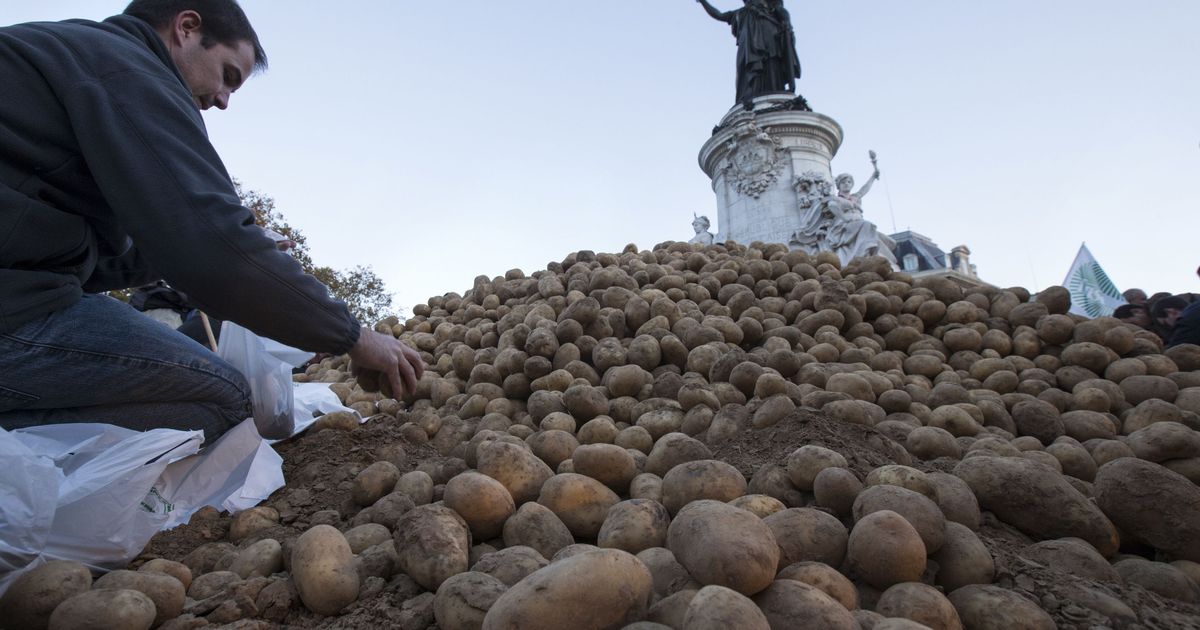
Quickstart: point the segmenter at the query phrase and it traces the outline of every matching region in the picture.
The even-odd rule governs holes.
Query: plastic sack
[[[262,437],[270,439],[284,439],[294,434],[293,415],[293,394],[291,366],[267,351],[265,340],[246,329],[232,322],[224,322],[217,354],[244,375],[251,389],[254,423]]]
[[[203,439],[202,432],[161,429],[139,432],[104,424],[79,423],[33,427],[11,432],[0,431],[0,514],[5,516],[0,528],[0,593],[23,571],[51,559],[67,559],[81,562],[98,571],[124,567],[168,521],[168,515],[152,509],[152,486],[170,464],[197,452]]]

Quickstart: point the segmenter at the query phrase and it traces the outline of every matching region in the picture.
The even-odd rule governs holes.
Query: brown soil
[[[241,546],[268,536],[282,542],[299,535],[309,526],[312,515],[320,510],[338,510],[344,529],[357,510],[348,502],[351,481],[360,469],[375,461],[379,448],[399,441],[400,420],[382,415],[350,432],[328,431],[276,445],[283,457],[286,485],[264,503],[280,511],[281,524],[242,541]],[[978,533],[996,561],[996,584],[1026,595],[1051,614],[1060,628],[1086,629],[1121,626],[1072,600],[1071,588],[1086,587],[1114,596],[1136,612],[1140,623],[1129,628],[1200,628],[1200,607],[1169,600],[1136,586],[1089,581],[1045,567],[1021,555],[1021,550],[1033,541],[985,513],[983,526]],[[820,445],[843,454],[854,471],[863,477],[872,469],[891,463],[904,463],[924,470],[943,469],[945,462],[923,462],[910,457],[902,447],[870,427],[834,421],[808,409],[800,409],[770,428],[752,429],[714,449],[714,457],[734,465],[749,478],[759,466],[768,463],[781,464],[789,453],[806,443]],[[284,627],[333,628],[391,627],[406,630],[437,629],[432,610],[433,597],[401,572],[388,582],[373,577],[363,586],[363,596],[339,617],[317,616],[296,603],[282,623]],[[133,565],[158,556],[178,560],[203,543],[225,540],[231,518],[208,509],[197,514],[189,524],[156,535]],[[431,446],[404,443],[407,459],[402,472],[439,457]]]

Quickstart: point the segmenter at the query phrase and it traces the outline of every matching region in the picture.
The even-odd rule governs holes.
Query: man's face
[[[1129,317],[1123,319],[1123,321],[1136,325],[1142,328],[1146,328],[1150,325],[1151,320],[1147,310],[1138,308],[1140,309],[1133,309]]]
[[[1169,328],[1174,328],[1181,312],[1181,309],[1167,308],[1163,312],[1165,316],[1158,318],[1158,321]]]
[[[218,42],[207,48],[202,45],[200,36],[193,36],[184,40],[182,45],[172,50],[172,56],[190,90],[198,108],[204,110],[214,106],[223,110],[227,108],[231,94],[238,89],[251,74],[255,60],[253,46],[247,41],[239,41],[235,48]]]

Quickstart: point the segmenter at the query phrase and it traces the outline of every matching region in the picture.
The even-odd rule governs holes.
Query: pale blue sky
[[[236,178],[274,198],[289,220],[308,234],[315,260],[338,267],[372,264],[405,308],[445,291],[465,292],[476,275],[497,276],[514,267],[529,273],[578,249],[617,251],[631,241],[643,249],[665,240],[690,238],[692,212],[717,217],[710,183],[697,164],[697,152],[733,100],[735,42],[727,26],[710,19],[693,0],[337,2],[243,0],[270,57],[271,69],[233,96],[230,109],[205,113],[213,142]],[[833,170],[868,175],[867,149],[877,150],[884,179],[865,201],[866,215],[885,230],[910,228],[949,248],[964,242],[985,281],[1038,288],[1061,282],[1083,240],[1120,288],[1198,292],[1200,179],[1200,3],[1189,0],[1130,2],[1107,0],[1006,0],[1002,2],[845,0],[785,0],[794,22],[804,74],[798,85],[814,109],[839,121],[847,135]],[[79,17],[99,19],[122,10],[124,2],[81,1],[11,2],[0,4],[0,24]],[[722,10],[741,6],[737,0],[713,0]]]

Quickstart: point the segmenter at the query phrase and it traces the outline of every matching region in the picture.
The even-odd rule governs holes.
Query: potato
[[[629,485],[638,472],[635,460],[627,449],[611,444],[592,444],[579,446],[572,456],[575,472],[592,478],[604,484],[617,493],[624,493],[628,491]]]
[[[356,504],[366,507],[371,505],[388,493],[392,492],[400,476],[398,468],[392,463],[388,461],[377,461],[366,468],[358,474],[354,481],[352,489],[352,498]]]
[[[528,546],[547,558],[553,557],[560,550],[574,543],[574,539],[567,527],[554,513],[544,506],[534,502],[522,505],[513,516],[505,522],[503,530],[503,539],[506,546]]]
[[[196,577],[187,591],[187,597],[196,600],[203,600],[223,592],[231,585],[243,581],[238,574],[224,570],[216,570]]]
[[[1133,375],[1122,380],[1119,385],[1121,390],[1129,404],[1136,405],[1151,399],[1158,399],[1169,403],[1174,402],[1179,392],[1179,386],[1165,376],[1149,375]]]
[[[978,502],[969,485],[958,477],[947,473],[933,472],[928,474],[926,478],[934,488],[937,505],[945,516],[946,520],[956,522],[972,530],[978,529],[981,521],[981,515]]]
[[[575,437],[570,433],[559,430],[550,430],[548,431],[539,431],[530,436],[527,441],[533,453],[552,469],[556,469],[564,461],[570,458],[579,444]]]
[[[1071,575],[1083,578],[1101,581],[1120,582],[1120,576],[1110,563],[1093,547],[1080,539],[1072,538],[1066,538],[1058,540],[1042,541],[1029,546],[1024,550],[1023,555],[1049,567],[1053,567]]]
[[[4,619],[4,625],[16,628],[46,628],[51,614],[60,603],[91,588],[92,576],[87,567],[80,562],[53,560],[28,571],[13,581],[0,599],[0,618]]]
[[[472,571],[451,576],[438,587],[433,604],[433,612],[439,628],[446,630],[473,630],[481,627],[488,610],[508,588],[502,581],[484,573]]]
[[[481,444],[478,450],[478,471],[498,481],[508,490],[516,505],[536,500],[545,481],[554,475],[553,470],[529,449],[499,441]]]
[[[933,587],[920,583],[911,582],[893,585],[883,592],[874,610],[887,617],[908,619],[924,625],[935,630],[961,630],[963,626],[954,607],[946,597]]]
[[[955,475],[967,482],[978,499],[982,509],[991,511],[1000,519],[1038,540],[1073,536],[1086,540],[1098,549],[1102,555],[1109,556],[1117,550],[1118,542],[1113,523],[1060,475],[1052,469],[1036,462],[1019,458],[977,457],[963,460],[954,470]]]
[[[928,554],[936,553],[944,543],[946,523],[944,515],[935,502],[925,496],[902,487],[881,485],[868,488],[858,495],[851,511],[856,522],[872,512],[889,511],[899,514],[907,520],[919,534]]]
[[[1049,444],[1065,432],[1059,412],[1052,404],[1039,400],[1029,400],[1015,404],[1012,409],[1012,416],[1019,434],[1025,436],[1035,437],[1044,444]]]
[[[662,479],[652,473],[642,473],[635,477],[631,483],[629,491],[630,498],[637,499],[649,499],[662,503]]]
[[[787,458],[786,465],[788,475],[795,487],[806,492],[811,492],[816,477],[823,469],[831,467],[847,468],[847,461],[840,453],[817,445],[805,445],[792,452]]]
[[[359,512],[359,516],[367,515],[367,522],[381,525],[389,529],[393,528],[402,516],[414,507],[413,501],[408,495],[401,492],[393,492],[380,499],[372,506]]]
[[[607,487],[592,478],[573,473],[564,473],[553,476],[543,485],[537,501],[556,514],[575,537],[596,538],[610,508],[620,501],[619,497]]]
[[[265,506],[258,506],[238,513],[233,517],[228,536],[231,541],[238,542],[257,532],[273,527],[279,523],[279,513],[273,508]],[[193,574],[197,573],[193,568]]]
[[[338,411],[332,413],[326,414],[318,418],[316,422],[310,427],[307,433],[314,434],[326,429],[331,429],[339,431],[352,431],[358,428],[360,421],[359,412]]]
[[[932,485],[928,480],[925,473],[911,467],[900,465],[885,465],[871,471],[866,478],[866,486],[891,485],[902,487],[919,493],[935,500],[936,494]]]
[[[529,575],[547,565],[548,561],[544,556],[532,548],[525,546],[512,546],[485,554],[472,564],[471,571],[487,574],[499,580],[507,587],[515,584]]]
[[[650,608],[647,614],[647,621],[652,622],[670,628],[682,627],[686,616],[688,607],[698,591],[691,589],[685,589],[655,602]]]
[[[831,468],[822,469],[817,475],[813,484],[813,490],[817,506],[831,510],[834,514],[841,515],[849,514],[856,498],[863,489],[863,483],[847,468]]]
[[[443,501],[447,507],[455,511],[468,525],[474,538],[480,540],[489,540],[500,535],[505,521],[515,513],[514,499],[505,487],[498,481],[486,475],[472,472],[467,472],[456,476],[446,484]]]
[[[467,571],[471,541],[470,529],[465,521],[453,510],[442,505],[433,504],[416,507],[405,514],[396,525],[394,532],[395,545],[399,558],[399,567],[426,590],[435,591],[448,577]]]
[[[1012,628],[1027,628],[1033,630],[1052,630],[1057,627],[1052,618],[1036,604],[1015,592],[992,585],[970,585],[955,590],[947,596],[956,611],[964,627],[982,630],[1006,630]]]
[[[837,518],[819,510],[808,508],[791,508],[766,517],[763,521],[770,529],[779,548],[779,561],[777,571],[798,562],[807,561],[819,562],[833,566],[839,566],[845,557],[848,533],[845,527]]]
[[[675,556],[668,548],[650,548],[638,553],[637,558],[650,570],[653,580],[654,598],[660,599],[685,590],[699,590],[703,585],[699,584],[678,561]]]
[[[821,628],[850,630],[858,627],[852,614],[839,603],[819,589],[806,583],[794,580],[782,579],[773,582],[766,588],[753,597],[754,603],[758,605],[773,630],[780,630],[792,628]]]
[[[610,508],[598,535],[597,545],[602,548],[614,548],[636,554],[648,548],[661,547],[666,543],[667,531],[670,521],[670,517],[666,508],[656,501],[644,499],[632,499],[615,504]]]
[[[663,478],[662,490],[663,494],[663,504],[673,516],[687,504],[695,500],[708,499],[727,502],[745,494],[747,485],[746,480],[736,468],[724,462],[709,459],[687,462],[673,467]]]
[[[644,472],[662,476],[677,465],[691,461],[712,459],[713,455],[710,449],[703,443],[682,433],[668,433],[653,443],[653,448],[649,450]]]
[[[926,566],[926,550],[918,532],[903,516],[888,510],[869,513],[855,523],[848,540],[846,561],[850,572],[876,588],[885,589],[893,584],[918,581]]]
[[[769,496],[761,494],[751,494],[738,497],[728,503],[733,506],[746,510],[762,518],[786,509],[786,506],[779,500]]]
[[[1141,558],[1129,558],[1114,563],[1113,567],[1125,583],[1134,584],[1167,598],[1189,603],[1200,602],[1200,592],[1183,571],[1167,563],[1155,562]]]
[[[941,548],[929,556],[940,566],[936,578],[936,584],[948,592],[969,584],[991,584],[995,573],[995,563],[987,548],[971,529],[957,522],[947,521],[945,533],[945,542]]]
[[[229,570],[237,574],[244,579],[252,577],[266,577],[283,570],[283,552],[280,543],[273,539],[266,538],[256,542],[239,552]],[[391,537],[386,528],[375,525],[384,531],[384,539]],[[131,586],[123,586],[120,588],[136,588]],[[147,592],[154,599],[159,602],[152,594]]]
[[[192,572],[187,566],[181,563],[161,558],[156,558],[146,562],[137,569],[139,571],[161,573],[169,575],[179,580],[184,587],[185,591],[189,588],[192,581]]]
[[[155,603],[146,595],[136,590],[99,588],[74,595],[61,602],[49,616],[47,627],[51,630],[68,630],[94,628],[115,628],[139,630],[147,630],[152,627],[156,617]]]
[[[1139,458],[1158,463],[1164,462],[1168,460],[1200,457],[1200,433],[1176,422],[1157,422],[1131,433],[1126,443]]]
[[[699,590],[691,599],[680,627],[696,630],[723,630],[734,628],[749,630],[769,630],[771,627],[761,609],[748,597],[731,589],[717,585],[709,585]]]
[[[434,483],[429,474],[423,471],[410,471],[400,476],[394,487],[394,492],[400,492],[408,496],[413,501],[414,505],[424,505],[432,502]]]
[[[852,611],[858,607],[858,592],[852,582],[831,566],[818,562],[798,562],[787,566],[777,574],[777,580],[787,579],[803,582],[819,589],[847,609]]]
[[[715,584],[729,587],[745,595],[751,595],[765,588],[772,580],[777,569],[780,552],[771,530],[762,520],[750,513],[717,501],[701,500],[690,503],[677,514],[668,529],[668,547],[691,576],[703,584]]]
[[[290,566],[300,599],[309,610],[321,615],[335,615],[358,598],[359,580],[350,548],[342,533],[329,525],[318,525],[311,528],[299,537],[291,551],[292,556]]]
[[[930,460],[945,457],[956,459],[961,458],[961,448],[955,440],[955,435],[943,428],[935,426],[924,426],[911,431],[906,438],[905,447],[910,453],[924,460]],[[966,411],[958,410],[965,415]]]
[[[634,556],[619,550],[596,550],[554,562],[513,586],[496,600],[487,613],[481,627],[485,630],[555,630],[562,628],[593,629],[617,628],[645,617],[653,585],[650,571]]]
[[[1097,505],[1125,533],[1179,559],[1200,562],[1200,488],[1183,477],[1154,463],[1132,458],[1121,458],[1106,464],[1099,469],[1094,485]],[[1103,556],[1106,550],[1101,547],[1100,551]]]

